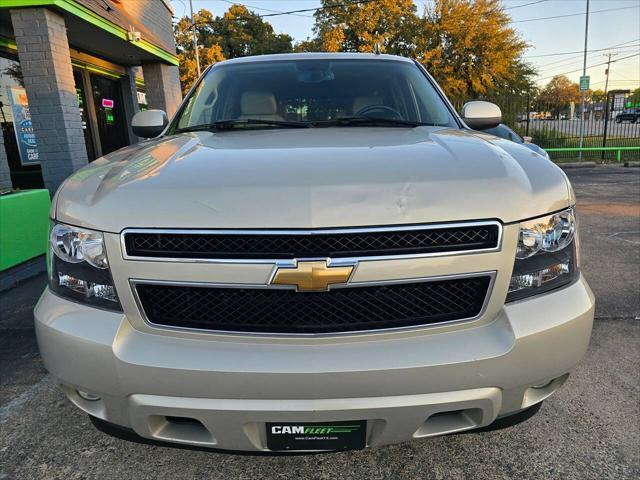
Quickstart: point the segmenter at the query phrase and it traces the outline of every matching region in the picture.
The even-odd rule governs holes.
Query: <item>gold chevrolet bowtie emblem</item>
[[[276,285],[295,285],[298,292],[327,291],[330,284],[341,284],[346,283],[349,279],[354,267],[350,266],[331,267],[324,261],[308,261],[306,262],[298,262],[295,268],[278,267],[271,284]]]

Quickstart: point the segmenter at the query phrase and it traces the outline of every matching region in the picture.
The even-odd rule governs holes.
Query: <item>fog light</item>
[[[101,399],[102,398],[98,396],[85,391],[77,390],[76,389],[77,394],[82,398],[85,400],[90,401],[97,401]]]
[[[533,288],[540,287],[544,284],[552,281],[563,275],[570,273],[570,264],[568,263],[558,263],[538,271],[529,273],[516,275],[512,276],[509,287],[509,291],[512,292],[527,288]]]
[[[77,278],[70,275],[59,273],[59,285],[68,288],[73,291],[81,294],[88,298],[94,297],[100,299],[114,302],[118,301],[115,289],[112,285],[108,285],[96,283]]]

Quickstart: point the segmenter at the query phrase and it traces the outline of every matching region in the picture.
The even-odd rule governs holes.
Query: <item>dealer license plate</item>
[[[298,422],[294,423],[266,423],[267,447],[273,451],[345,450],[358,449],[364,448],[366,444],[366,421],[348,421],[313,423]]]

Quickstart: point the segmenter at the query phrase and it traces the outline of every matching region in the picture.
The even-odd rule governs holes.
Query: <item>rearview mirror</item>
[[[498,126],[501,122],[501,111],[499,107],[492,103],[484,101],[472,101],[464,104],[461,114],[463,120],[471,129],[478,130],[482,130],[492,128]]]
[[[168,118],[165,112],[161,110],[152,110],[154,109],[137,112],[133,117],[131,123],[131,127],[135,135],[144,138],[151,138],[159,136],[168,124]]]

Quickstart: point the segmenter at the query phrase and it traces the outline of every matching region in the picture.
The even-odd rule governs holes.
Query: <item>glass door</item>
[[[96,112],[98,131],[103,155],[107,154],[120,148],[128,145],[126,125],[123,102],[118,81],[104,77],[92,74],[90,77],[94,104]]]

